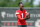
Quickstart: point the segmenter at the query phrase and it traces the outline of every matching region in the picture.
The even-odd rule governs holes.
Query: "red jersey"
[[[21,10],[17,10],[16,13],[18,21],[18,25],[26,25],[26,20],[24,20],[25,17],[27,13],[27,11],[23,9],[21,12]]]

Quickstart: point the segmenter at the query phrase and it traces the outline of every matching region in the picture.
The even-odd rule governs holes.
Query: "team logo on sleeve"
[[[16,14],[19,14],[19,12],[16,12]]]
[[[24,12],[27,13],[27,12],[28,11]]]

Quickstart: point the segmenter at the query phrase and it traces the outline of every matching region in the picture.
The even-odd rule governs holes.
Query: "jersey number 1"
[[[21,14],[22,16],[23,19],[23,13]]]

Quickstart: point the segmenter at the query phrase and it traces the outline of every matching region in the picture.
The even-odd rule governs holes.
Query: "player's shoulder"
[[[16,12],[19,12],[19,10],[16,10]]]
[[[24,11],[26,11],[25,8]]]
[[[24,9],[25,13],[27,13],[27,10]]]
[[[16,10],[16,14],[19,14],[19,10]]]
[[[24,9],[25,13],[27,10]]]

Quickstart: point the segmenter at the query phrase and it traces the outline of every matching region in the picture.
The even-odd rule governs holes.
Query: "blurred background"
[[[18,3],[21,2],[24,4],[24,7],[40,7],[40,0],[0,0],[0,7],[18,7]]]
[[[0,27],[19,27],[17,26],[18,24],[16,13],[16,10],[20,9],[19,8],[18,3],[21,2],[24,4],[24,9],[30,13],[30,19],[26,20],[27,26],[28,27],[40,27],[40,0],[0,0]]]

